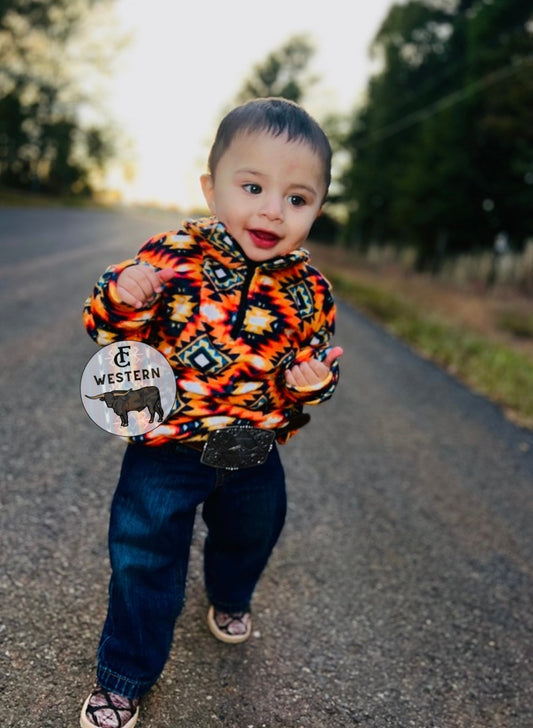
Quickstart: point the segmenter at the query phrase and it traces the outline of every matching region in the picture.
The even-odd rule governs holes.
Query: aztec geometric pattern
[[[319,272],[310,265],[307,251],[299,249],[284,256],[258,263],[249,260],[221,222],[212,217],[185,221],[182,229],[154,236],[143,245],[136,258],[110,267],[99,280],[85,306],[84,323],[90,335],[101,345],[124,339],[140,340],[155,346],[167,359],[175,371],[177,386],[176,406],[165,423],[137,439],[156,445],[172,439],[205,439],[210,430],[239,422],[278,430],[278,442],[285,442],[292,433],[279,432],[308,404],[316,404],[330,397],[337,383],[338,371],[336,366],[322,389],[310,392],[287,386],[283,373],[288,367],[314,357],[323,358],[334,331],[335,309],[329,284]],[[170,267],[177,272],[150,309],[126,311],[117,307],[116,280],[125,266],[147,263],[160,269]]]

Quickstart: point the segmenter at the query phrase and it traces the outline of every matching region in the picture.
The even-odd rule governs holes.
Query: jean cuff
[[[150,682],[142,681],[136,681],[120,675],[109,669],[99,665],[97,671],[97,680],[99,685],[109,691],[131,699],[137,699],[142,697],[156,682],[157,678]]]

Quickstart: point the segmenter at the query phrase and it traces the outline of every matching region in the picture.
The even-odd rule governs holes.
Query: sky
[[[155,202],[188,210],[203,204],[198,178],[204,171],[209,148],[220,118],[256,65],[296,34],[307,34],[317,49],[309,69],[320,77],[320,83],[304,106],[318,121],[330,112],[343,113],[353,109],[364,92],[367,81],[375,66],[369,56],[369,46],[392,4],[392,0],[379,0],[351,5],[344,0],[265,0],[261,2],[246,0],[193,0],[183,4],[172,0],[117,0],[115,10],[117,31],[129,35],[129,43],[121,52],[109,84],[107,105],[128,150],[128,170],[136,177],[128,182],[122,172],[116,172],[109,180],[110,184],[120,189],[126,201]]]

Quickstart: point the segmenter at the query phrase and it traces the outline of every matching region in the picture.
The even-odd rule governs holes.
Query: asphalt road
[[[314,419],[284,450],[291,504],[286,528],[255,596],[255,636],[244,646],[226,646],[214,640],[205,627],[206,600],[201,579],[202,522],[197,520],[186,606],[178,625],[172,655],[160,682],[143,703],[140,728],[347,728],[531,728],[533,724],[533,434],[509,423],[498,409],[416,355],[347,306],[340,305],[337,341],[345,347],[341,384],[333,401],[311,412]],[[95,346],[80,325],[80,309],[97,276],[110,263],[131,256],[148,235],[172,227],[169,216],[74,210],[0,210],[0,322],[2,438],[0,442],[0,725],[4,728],[77,728],[80,705],[92,683],[97,641],[105,610],[108,573],[106,543],[108,509],[124,443],[96,427],[85,414],[79,396],[80,375]]]

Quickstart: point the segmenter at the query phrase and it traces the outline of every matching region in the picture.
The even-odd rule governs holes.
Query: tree
[[[81,111],[94,106],[90,91],[80,88],[80,78],[88,79],[107,65],[109,58],[83,31],[89,13],[111,6],[112,0],[4,0],[0,5],[0,184],[25,189],[42,190],[53,193],[90,193],[94,171],[102,168],[113,149],[112,133],[103,122],[90,121]]]
[[[306,35],[298,35],[291,38],[282,46],[268,55],[264,61],[255,65],[250,76],[244,83],[236,98],[236,104],[243,103],[251,99],[270,96],[281,97],[299,103],[316,80],[308,74],[307,70],[309,62],[315,51],[314,46]]]
[[[346,143],[352,160],[344,179],[344,197],[351,204],[346,239],[361,244],[390,241],[416,245],[420,267],[433,266],[441,255],[491,245],[498,230],[505,229],[519,246],[532,229],[533,185],[526,183],[533,173],[533,127],[528,97],[531,93],[533,38],[531,31],[532,3],[521,0],[425,0],[415,0],[392,8],[374,41],[374,51],[381,55],[383,70],[370,81],[366,102],[354,117]]]
[[[392,7],[372,44],[372,53],[380,59],[383,71],[370,80],[366,103],[354,117],[345,145],[353,158],[344,177],[345,197],[349,210],[347,235],[363,247],[372,242],[398,241],[403,231],[393,213],[397,193],[398,180],[404,176],[409,148],[416,144],[417,129],[413,115],[420,107],[431,104],[447,87],[447,74],[442,71],[440,59],[444,51],[444,40],[449,32],[449,16],[447,10],[430,7],[418,2],[410,2],[405,5]]]
[[[487,81],[472,100],[475,141],[472,157],[475,162],[477,202],[487,235],[487,242],[492,242],[498,232],[504,230],[509,234],[515,247],[521,247],[525,239],[533,231],[533,180],[527,181],[533,170],[533,113],[531,106],[533,87],[533,6],[531,0],[503,0],[493,3],[478,3],[467,29],[467,43],[472,61],[469,71],[468,82],[473,84],[478,76]]]

